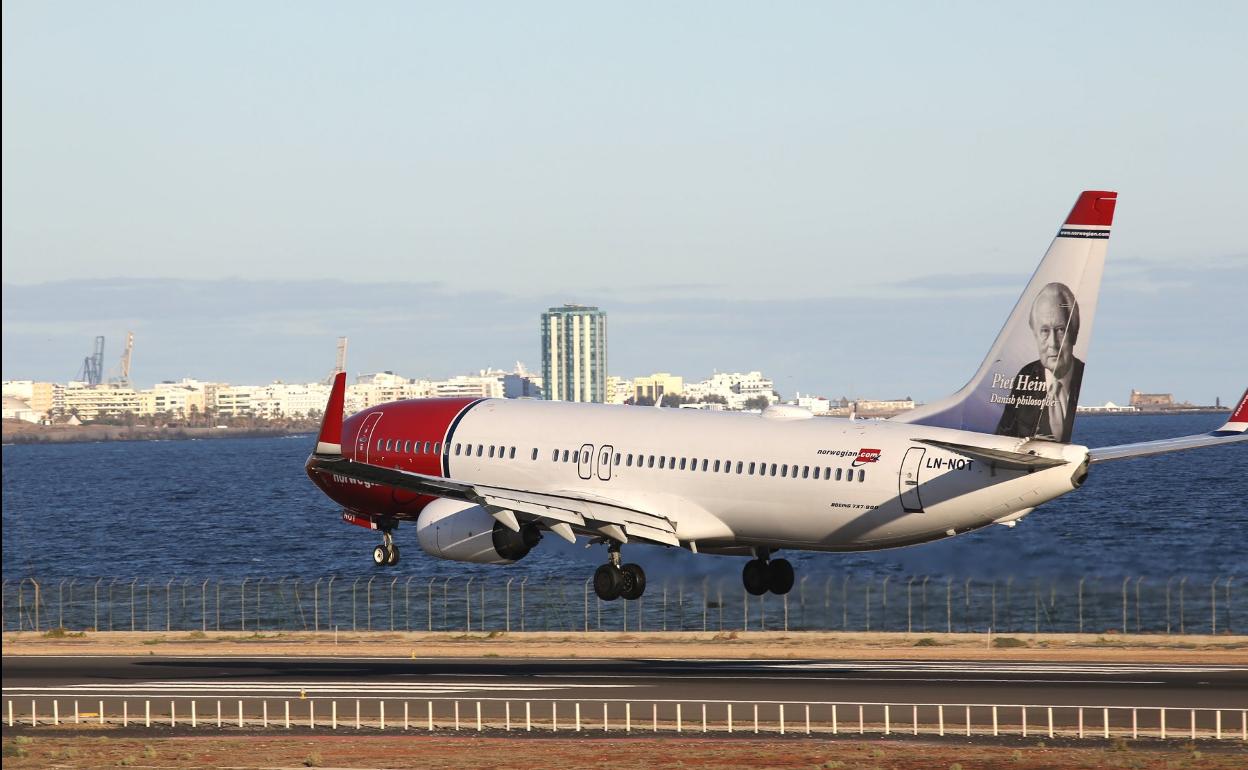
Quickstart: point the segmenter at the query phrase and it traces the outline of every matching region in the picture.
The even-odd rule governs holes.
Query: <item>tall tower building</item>
[[[570,304],[551,308],[541,316],[543,371],[546,398],[550,400],[603,403],[606,397],[607,347],[607,314],[596,307]]]

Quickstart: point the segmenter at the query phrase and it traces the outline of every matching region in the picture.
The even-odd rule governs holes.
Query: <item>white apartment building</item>
[[[765,397],[770,405],[780,401],[774,392],[774,382],[757,371],[745,373],[714,373],[711,378],[700,382],[688,383],[684,384],[684,397],[700,401],[707,396],[718,396],[724,399],[728,408],[736,410],[744,409],[747,401],[753,398]]]

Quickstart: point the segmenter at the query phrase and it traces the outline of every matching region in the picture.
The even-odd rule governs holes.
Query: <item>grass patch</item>
[[[323,762],[321,755],[319,753],[313,752],[308,755],[303,761],[303,765],[307,767],[320,767]]]
[[[43,638],[50,639],[77,638],[82,638],[86,636],[86,631],[80,631],[76,632],[70,631],[63,627],[58,627],[49,630],[42,634]]]
[[[207,634],[201,630],[194,630],[188,634],[188,639],[197,640],[201,640],[207,638]]]
[[[914,646],[919,647],[934,647],[943,646],[935,638],[929,637],[924,637],[915,642]]]
[[[1020,648],[1029,646],[1027,642],[1013,637],[997,637],[993,639],[992,646],[995,648]]]
[[[155,638],[142,640],[141,644],[148,646],[153,646],[162,643],[165,639],[157,637],[159,638]]]

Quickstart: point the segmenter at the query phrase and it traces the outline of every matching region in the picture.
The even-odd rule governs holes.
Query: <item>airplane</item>
[[[343,521],[381,532],[383,542],[372,551],[376,566],[394,566],[400,557],[393,533],[400,522],[414,522],[420,548],[433,557],[474,563],[509,564],[523,559],[546,534],[606,547],[606,562],[593,573],[594,592],[603,600],[640,598],[647,582],[641,565],[622,562],[622,547],[643,544],[682,548],[701,554],[749,556],[741,576],[750,595],[789,593],[795,569],[778,551],[840,552],[893,548],[948,538],[997,523],[1012,526],[1038,506],[1080,488],[1096,463],[1248,440],[1248,390],[1225,425],[1208,434],[1090,449],[1070,442],[1117,193],[1087,190],[1079,196],[979,369],[962,390],[888,420],[817,418],[797,406],[773,405],[756,414],[531,400],[481,399],[416,399],[378,405],[344,418],[345,372],[336,375],[315,447],[304,467],[313,482],[341,507]]]

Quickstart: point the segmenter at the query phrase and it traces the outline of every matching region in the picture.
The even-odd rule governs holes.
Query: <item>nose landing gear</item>
[[[619,598],[634,600],[642,597],[646,586],[646,576],[641,566],[633,563],[621,565],[620,546],[617,542],[608,546],[609,562],[599,567],[594,573],[593,582],[595,593],[602,600],[609,601]]]
[[[755,558],[746,563],[742,575],[744,587],[749,594],[757,596],[770,592],[779,595],[787,594],[793,588],[795,576],[793,567],[790,562],[784,559],[769,560],[769,551],[764,550]]]
[[[391,528],[382,530],[383,538],[383,544],[376,546],[373,550],[373,561],[376,566],[395,566],[399,562],[400,554],[399,547],[395,544]]]

